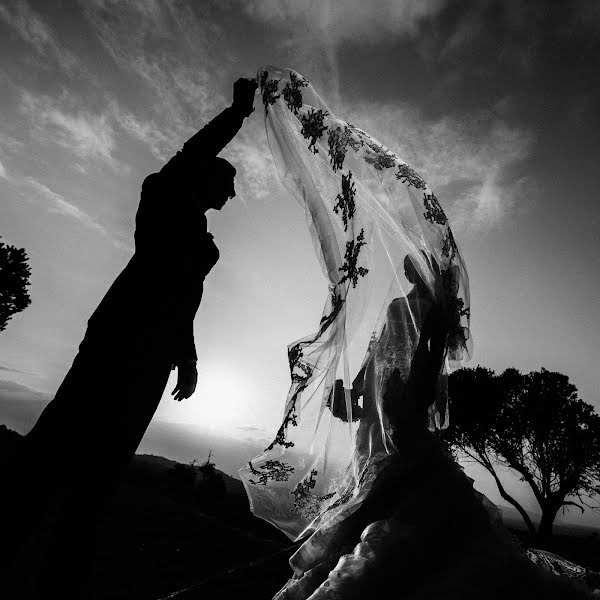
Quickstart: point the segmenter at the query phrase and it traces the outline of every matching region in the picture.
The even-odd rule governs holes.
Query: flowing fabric
[[[265,66],[258,73],[268,139],[279,174],[284,184],[305,210],[316,253],[328,283],[328,298],[315,332],[288,346],[291,381],[282,423],[271,445],[240,471],[254,514],[270,522],[295,540],[321,529],[325,530],[346,519],[363,504],[387,460],[411,434],[403,425],[414,424],[415,415],[422,414],[430,430],[447,427],[447,369],[456,367],[471,354],[469,290],[465,265],[444,211],[422,177],[396,155],[367,133],[333,114],[306,79],[294,71]]]

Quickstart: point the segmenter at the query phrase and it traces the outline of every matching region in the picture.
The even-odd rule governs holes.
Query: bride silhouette
[[[404,262],[407,280],[415,285],[405,298],[395,298],[388,306],[384,328],[377,342],[371,345],[363,367],[355,379],[350,394],[354,405],[362,397],[355,451],[357,461],[373,451],[371,430],[379,419],[384,419],[394,449],[383,463],[378,464],[369,491],[356,511],[318,529],[300,547],[289,561],[294,574],[273,600],[345,600],[373,597],[489,599],[520,598],[571,599],[591,597],[583,587],[550,575],[535,566],[518,548],[503,527],[497,508],[472,487],[472,483],[427,426],[427,412],[437,396],[433,383],[440,371],[448,325],[433,302],[428,289],[408,256]],[[337,384],[329,405],[333,414],[342,418],[345,390]],[[374,399],[378,371],[385,378],[380,414]],[[416,321],[418,340],[415,349],[406,338],[408,319]],[[407,350],[411,360],[406,365]]]
[[[545,573],[524,557],[503,529],[494,506],[474,490],[471,481],[444,448],[435,432],[447,427],[447,368],[457,368],[471,353],[468,271],[440,202],[417,172],[365,131],[334,116],[306,79],[294,71],[265,67],[259,75],[268,138],[278,171],[285,185],[305,209],[316,252],[329,285],[329,295],[317,331],[288,346],[291,382],[281,426],[271,444],[240,471],[254,513],[302,544],[289,561],[294,574],[274,598],[280,600],[377,598],[400,597],[407,599],[457,598],[586,598],[587,591]]]

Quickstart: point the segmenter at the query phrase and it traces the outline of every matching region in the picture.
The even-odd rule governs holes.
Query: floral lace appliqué
[[[359,141],[357,142],[360,146],[364,146],[364,143],[363,138],[367,139],[370,137],[364,131],[353,124],[349,122],[345,125],[352,131],[352,133],[358,137]]]
[[[304,366],[310,369],[303,379],[298,378],[294,381],[294,374],[291,379],[298,385],[293,394],[289,402],[287,411],[283,421],[272,443],[266,449],[267,451],[272,449],[276,445],[280,445],[286,448],[295,447],[295,443],[287,440],[287,431],[289,426],[298,426],[298,415],[296,411],[296,405],[299,397],[308,385],[308,381],[312,375],[312,369],[306,365]]]
[[[303,356],[302,342],[300,342],[288,349],[288,357],[290,368],[292,383],[297,385],[293,395],[289,402],[287,411],[283,421],[272,443],[266,449],[266,451],[273,449],[274,445],[279,445],[288,448],[294,447],[295,443],[287,440],[287,431],[289,426],[298,426],[298,415],[296,411],[296,403],[299,396],[306,388],[313,373],[312,366],[301,360]]]
[[[251,484],[266,486],[270,480],[283,482],[288,481],[290,476],[294,471],[294,467],[280,461],[274,460],[269,460],[263,465],[265,466],[255,469],[250,460],[249,465],[252,474],[258,477],[258,480],[251,479],[249,480]]]
[[[346,153],[346,149],[352,139],[351,133],[348,127],[346,127],[342,130],[341,126],[334,129],[330,129],[328,137],[329,155],[332,168],[334,172],[342,168]]]
[[[294,367],[291,377],[293,383],[302,383],[307,381],[312,375],[313,371],[311,366],[305,362],[299,360]]]
[[[346,231],[350,220],[354,216],[355,210],[355,197],[356,189],[353,180],[352,172],[350,170],[347,176],[342,174],[342,192],[336,196],[336,203],[333,208],[334,212],[338,215],[341,211],[342,220],[344,225],[344,231]]]
[[[447,218],[436,197],[433,193],[425,193],[423,196],[423,200],[425,209],[424,216],[428,221],[441,225],[445,225],[447,222]]]
[[[331,298],[332,308],[332,312],[326,315],[322,318],[320,322],[320,327],[318,335],[320,337],[327,329],[335,319],[340,311],[344,303],[344,299],[338,294],[333,290]]]
[[[346,250],[344,260],[344,264],[338,270],[345,273],[343,277],[339,282],[339,285],[348,280],[352,282],[353,289],[355,288],[358,282],[358,277],[363,277],[368,273],[368,269],[363,267],[357,267],[358,256],[362,247],[367,243],[364,240],[364,229],[361,230],[356,240],[346,241]]]
[[[287,105],[288,109],[296,115],[303,104],[301,88],[307,86],[308,82],[303,78],[290,71],[290,81],[285,86],[283,92],[283,97]]]
[[[279,98],[280,94],[277,93],[280,80],[273,79],[268,81],[268,72],[264,70],[261,76],[260,86],[262,93],[262,99],[265,110],[265,116],[268,116],[268,109],[269,105],[273,105]]]
[[[372,151],[364,155],[364,160],[371,165],[377,170],[381,170],[394,167],[396,163],[396,157],[387,151],[383,147],[371,142],[366,143],[371,150]]]
[[[442,282],[444,291],[447,310],[449,315],[448,344],[449,349],[453,350],[457,350],[464,346],[466,342],[466,327],[461,326],[461,318],[470,319],[470,308],[465,307],[464,299],[458,297],[458,285],[452,268],[442,270]]]
[[[355,488],[351,487],[344,492],[340,497],[329,506],[325,510],[330,511],[335,509],[350,501],[353,497]]]
[[[303,356],[303,351],[301,343],[297,343],[288,350],[288,360],[291,372],[293,373],[294,367]]]
[[[288,349],[288,358],[290,369],[292,382],[300,383],[309,379],[312,375],[312,369],[310,365],[301,360],[303,357],[303,353],[302,344],[306,342],[300,342]]]
[[[458,251],[458,250],[452,231],[448,228],[447,234],[444,240],[442,250],[442,255],[446,257],[451,261],[453,261]]]
[[[300,514],[306,518],[312,520],[320,514],[322,503],[328,500],[334,496],[335,492],[323,495],[313,494],[311,490],[313,490],[316,484],[317,471],[313,469],[308,477],[299,483],[291,493],[294,497],[294,502],[291,511],[295,513]]]
[[[423,190],[427,187],[425,182],[409,165],[405,164],[400,164],[396,173],[396,178],[400,180],[401,182],[413,187]]]
[[[308,149],[315,154],[317,154],[318,150],[315,145],[318,140],[328,128],[328,127],[324,125],[324,119],[329,113],[320,109],[315,111],[312,107],[306,115],[302,115],[301,120],[302,126],[301,133],[305,139],[311,140],[310,141]]]
[[[294,442],[287,441],[287,430],[289,426],[297,426],[298,422],[297,421],[298,416],[296,412],[296,399],[298,394],[295,394],[290,407],[273,441],[266,449],[267,451],[273,449],[276,444],[286,448],[290,448],[295,446]]]

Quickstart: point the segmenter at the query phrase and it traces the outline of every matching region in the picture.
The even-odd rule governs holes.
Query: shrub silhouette
[[[212,451],[209,455],[206,461],[198,467],[198,474],[194,491],[195,500],[198,506],[205,512],[212,514],[220,514],[226,511],[227,507],[227,493],[225,481],[220,472],[216,470],[215,463],[211,462]]]

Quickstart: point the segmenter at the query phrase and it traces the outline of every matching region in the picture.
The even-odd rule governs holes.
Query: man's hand
[[[244,116],[249,116],[254,110],[253,105],[255,93],[258,86],[257,80],[253,79],[240,78],[234,83],[233,90],[233,106],[239,110]]]
[[[196,388],[198,378],[196,365],[196,361],[186,361],[177,365],[178,371],[178,380],[175,388],[171,393],[175,400],[178,401],[188,398],[193,394]]]

